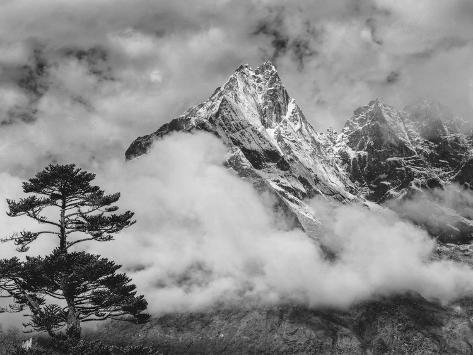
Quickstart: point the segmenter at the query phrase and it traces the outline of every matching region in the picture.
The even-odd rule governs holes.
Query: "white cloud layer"
[[[271,201],[261,197],[250,185],[222,166],[226,152],[225,147],[214,137],[208,134],[176,134],[156,143],[150,154],[126,164],[119,162],[111,163],[99,178],[110,188],[123,192],[122,205],[136,211],[137,224],[125,232],[112,245],[100,244],[99,249],[104,254],[114,257],[132,272],[134,280],[148,297],[152,312],[164,312],[203,309],[224,303],[249,303],[266,304],[294,302],[310,306],[347,307],[355,302],[380,296],[408,292],[417,292],[428,298],[446,302],[471,293],[473,289],[473,270],[466,266],[446,261],[434,261],[430,259],[435,244],[424,231],[401,219],[393,212],[382,209],[372,211],[360,206],[333,205],[321,200],[314,200],[311,205],[325,227],[321,232],[323,243],[336,253],[337,259],[330,261],[326,260],[318,246],[300,230],[287,230],[276,227]]]

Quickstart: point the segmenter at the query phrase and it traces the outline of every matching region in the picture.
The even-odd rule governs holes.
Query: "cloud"
[[[451,184],[441,189],[436,189],[425,191],[419,191],[408,196],[403,199],[388,201],[386,206],[390,208],[403,218],[410,220],[426,229],[432,236],[436,237],[445,242],[456,242],[469,241],[473,232],[473,225],[471,221],[473,218],[473,192],[455,184]]]
[[[277,226],[272,202],[257,193],[250,184],[222,166],[227,150],[215,137],[208,134],[194,134],[175,134],[157,142],[149,154],[127,163],[114,162],[98,174],[101,185],[122,193],[121,206],[135,210],[138,223],[109,244],[94,244],[92,249],[114,258],[124,265],[149,300],[151,311],[155,313],[205,309],[224,304],[252,304],[267,305],[290,302],[311,306],[346,307],[356,302],[381,296],[415,291],[427,298],[446,302],[471,293],[473,289],[473,270],[466,266],[447,261],[431,261],[431,255],[436,243],[425,232],[386,209],[370,210],[364,207],[333,204],[315,199],[311,204],[324,227],[320,232],[323,243],[336,254],[336,260],[327,260],[319,247],[300,230]]]
[[[319,233],[323,244],[334,253],[335,259],[328,259],[317,244],[301,231],[281,222],[274,209],[274,200],[258,193],[251,184],[223,166],[227,152],[226,147],[213,135],[206,133],[185,134],[178,133],[157,141],[149,154],[128,162],[115,158],[98,167],[96,183],[108,192],[121,191],[120,208],[135,211],[137,223],[119,234],[113,242],[86,244],[86,250],[117,260],[148,300],[152,314],[205,310],[224,305],[269,305],[289,303],[313,307],[328,307],[345,308],[357,302],[395,294],[414,292],[432,300],[447,302],[473,293],[473,270],[466,265],[443,260],[434,262],[431,257],[436,244],[423,230],[402,219],[392,211],[379,207],[373,210],[357,205],[340,205],[317,199],[310,202],[323,227]],[[21,196],[19,179],[3,173],[0,197],[16,198]],[[0,215],[3,233],[38,227],[26,219],[16,219]],[[33,255],[51,250],[55,241],[44,237],[29,253]],[[1,256],[7,257],[15,254],[11,245],[5,244]]]
[[[422,97],[431,97],[452,107],[456,113],[468,118],[472,116],[471,89],[472,65],[465,60],[472,52],[472,23],[468,20],[471,9],[468,1],[458,1],[434,3],[430,1],[411,2],[407,1],[363,1],[346,3],[335,1],[325,6],[318,2],[296,6],[281,5],[275,20],[267,24],[277,24],[279,38],[284,38],[288,46],[285,52],[279,51],[278,62],[280,70],[290,92],[294,95],[313,124],[321,128],[331,125],[338,129],[361,102],[366,102],[376,97],[382,97],[390,104],[400,108]],[[303,70],[297,70],[296,61],[289,49],[289,44],[296,39],[308,44],[309,52],[317,55],[304,57]],[[396,73],[403,71],[393,82],[391,73]],[[267,38],[272,40],[272,31]]]

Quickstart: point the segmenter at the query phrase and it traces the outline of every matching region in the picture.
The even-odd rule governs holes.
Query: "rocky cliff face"
[[[377,99],[357,109],[339,134],[333,132],[319,133],[308,123],[300,109],[284,88],[274,66],[268,62],[254,70],[242,65],[207,101],[190,109],[149,135],[136,139],[126,151],[126,159],[132,159],[148,152],[154,141],[174,131],[205,130],[218,136],[228,147],[227,166],[255,185],[257,189],[271,192],[279,200],[279,208],[311,237],[317,240],[319,221],[305,201],[319,195],[342,202],[373,202],[390,206],[392,201],[402,201],[435,188],[442,188],[456,182],[468,190],[473,182],[473,146],[471,136],[465,133],[464,124],[439,105],[425,101],[398,111]],[[471,353],[473,346],[473,327],[471,323],[473,304],[469,299],[447,307],[410,295],[379,300],[355,306],[345,311],[317,311],[292,307],[264,309],[215,310],[209,313],[166,316],[139,330],[140,341],[160,343],[165,352],[235,353],[240,352],[373,354],[390,353]],[[429,202],[440,222],[448,217],[448,228],[436,228],[431,224],[414,220],[442,242],[433,258],[448,258],[473,265],[473,252],[470,243],[473,236],[473,223],[470,215],[433,201]]]

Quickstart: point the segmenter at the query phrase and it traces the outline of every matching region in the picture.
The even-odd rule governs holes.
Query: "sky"
[[[64,0],[4,0],[0,6],[0,169],[23,177],[52,160],[74,161],[94,169],[108,159],[121,157],[132,140],[155,130],[190,107],[203,101],[232,74],[240,64],[247,63],[254,67],[269,59],[275,63],[290,95],[295,98],[312,124],[321,131],[331,126],[339,130],[355,109],[378,97],[400,109],[418,99],[428,97],[449,106],[453,112],[469,120],[473,111],[473,65],[472,61],[473,5],[469,0],[434,1],[430,0],[354,0],[314,1],[250,0],[246,1],[216,0],[182,1],[136,0],[82,0],[73,2]]]
[[[448,262],[425,262],[434,246],[426,234],[387,211],[371,213],[357,207],[331,206],[313,200],[313,207],[327,222],[326,236],[342,257],[337,265],[328,264],[301,231],[282,228],[273,214],[271,197],[257,194],[253,188],[222,167],[226,148],[213,137],[205,134],[171,136],[156,144],[150,155],[125,163],[124,151],[136,137],[154,132],[162,125],[208,97],[244,62],[253,67],[272,59],[290,95],[294,97],[313,126],[321,131],[329,127],[340,129],[355,109],[378,97],[399,109],[424,97],[437,100],[468,121],[473,117],[473,3],[469,0],[330,0],[291,1],[273,0],[126,1],[116,0],[3,0],[0,9],[0,208],[6,210],[5,199],[21,196],[20,183],[51,162],[72,162],[97,174],[97,181],[108,192],[122,191],[122,206],[136,212],[138,223],[109,245],[91,245],[89,250],[117,259],[132,275],[140,290],[149,298],[153,312],[205,308],[223,299],[233,301],[243,294],[268,303],[291,299],[307,305],[331,305],[344,307],[358,300],[395,291],[411,291],[445,301],[473,290],[471,270]],[[0,231],[5,234],[31,226],[27,220],[13,220],[0,213]],[[47,240],[31,250],[39,254],[53,247]],[[11,256],[14,248],[5,245],[0,251],[0,256]],[[360,227],[360,219],[372,221]]]

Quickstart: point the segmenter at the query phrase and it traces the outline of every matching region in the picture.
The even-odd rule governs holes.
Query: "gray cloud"
[[[318,30],[314,27],[310,21],[306,21],[303,26],[303,30],[299,33],[292,37],[289,34],[287,27],[292,25],[285,20],[285,10],[282,8],[277,10],[273,10],[270,16],[262,20],[257,26],[254,32],[254,36],[265,36],[269,38],[272,49],[272,53],[268,54],[269,59],[277,65],[280,57],[288,55],[295,61],[297,67],[301,72],[304,68],[304,62],[309,58],[317,55],[316,44],[319,34]]]
[[[389,84],[393,84],[397,82],[400,78],[400,72],[398,71],[393,70],[388,74],[386,78],[386,82]]]
[[[371,38],[373,42],[379,45],[381,45],[383,44],[383,40],[378,36],[378,32],[376,22],[377,21],[373,18],[368,18],[366,21],[366,25],[368,28],[370,32]]]

